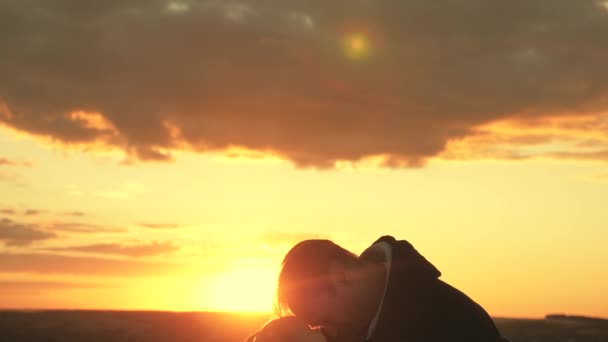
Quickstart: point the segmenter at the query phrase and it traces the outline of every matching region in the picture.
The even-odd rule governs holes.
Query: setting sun
[[[276,271],[269,269],[244,269],[240,270],[232,270],[222,274],[211,280],[207,287],[202,292],[203,297],[201,300],[207,309],[213,311],[252,312],[271,312],[274,294],[276,287]]]
[[[441,279],[472,297],[493,317],[543,317],[551,313],[608,317],[608,72],[608,4],[608,0],[448,1],[225,1],[213,0],[105,1],[0,0],[0,256],[0,309],[60,309],[191,311],[267,314],[272,311],[280,264],[292,247],[306,239],[330,240],[358,255],[384,235],[407,241],[441,272]]]

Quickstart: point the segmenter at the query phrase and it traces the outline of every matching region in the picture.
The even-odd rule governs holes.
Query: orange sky
[[[600,70],[608,56],[608,25],[608,10],[598,1],[531,0],[524,5],[492,1],[439,7],[421,0],[398,3],[347,2],[269,3],[158,0],[128,8],[121,4],[62,6],[40,1],[37,12],[19,3],[0,5],[0,13],[13,13],[10,34],[0,33],[9,54],[0,60],[0,176],[0,306],[7,308],[79,308],[250,311],[269,311],[280,260],[293,244],[306,238],[329,238],[358,254],[382,234],[408,240],[443,273],[442,278],[467,293],[495,316],[539,317],[552,312],[608,317],[608,251],[608,210],[608,78]],[[576,31],[580,22],[590,31]]]

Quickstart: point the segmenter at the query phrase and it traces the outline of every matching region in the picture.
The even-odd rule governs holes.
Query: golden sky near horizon
[[[397,3],[385,1],[171,1],[84,3],[34,1],[38,6],[26,6],[17,0],[0,3],[0,22],[10,23],[0,34],[4,52],[0,59],[0,306],[6,308],[77,308],[240,311],[269,311],[279,264],[289,247],[305,238],[329,238],[358,254],[382,234],[408,240],[443,273],[442,278],[471,296],[495,316],[537,317],[549,313],[583,314],[608,317],[608,251],[608,75],[604,66],[608,56],[608,8],[603,1],[530,0],[505,2],[472,0],[440,6],[420,0]]]

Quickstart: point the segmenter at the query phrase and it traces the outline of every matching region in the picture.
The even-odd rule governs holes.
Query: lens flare
[[[349,59],[354,60],[364,60],[370,57],[371,53],[371,45],[368,37],[362,34],[351,34],[353,35],[346,36],[344,40],[344,46],[346,55]]]

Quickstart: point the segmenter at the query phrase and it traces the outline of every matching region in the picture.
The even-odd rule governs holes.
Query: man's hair
[[[276,303],[275,304],[275,312],[278,316],[293,315],[292,307],[294,300],[298,300],[310,290],[320,288],[333,289],[329,276],[332,264],[336,262],[349,267],[359,264],[359,259],[355,254],[341,247],[330,240],[318,239],[304,240],[295,245],[286,255],[281,265],[281,269],[278,280]]]

